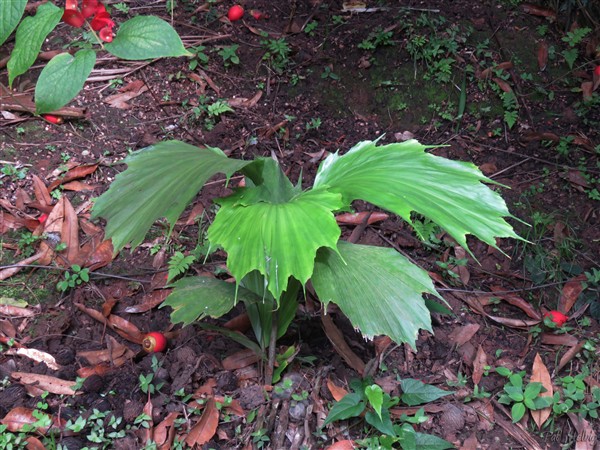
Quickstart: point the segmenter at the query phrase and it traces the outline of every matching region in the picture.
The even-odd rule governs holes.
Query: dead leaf
[[[581,84],[582,98],[584,102],[587,102],[591,100],[593,95],[594,87],[594,83],[591,81],[583,81]]]
[[[479,442],[478,442],[476,433],[474,432],[465,440],[459,450],[477,450],[479,447]]]
[[[327,381],[327,386],[334,400],[339,402],[344,396],[348,394],[348,391],[345,389],[336,385],[331,379],[332,378],[328,378]]]
[[[127,102],[132,99],[137,97],[148,90],[148,88],[143,80],[135,80],[122,87],[124,88],[119,89],[119,93],[108,97],[104,99],[104,103],[106,103],[115,108],[122,109],[126,110],[132,108]]]
[[[79,181],[75,180],[77,181],[73,181],[65,183],[62,186],[64,190],[76,192],[89,191],[94,191],[102,186],[99,184],[88,184],[84,182]]]
[[[577,338],[571,335],[567,334],[555,334],[546,332],[541,334],[540,336],[542,344],[551,345],[555,345],[571,347],[574,346],[579,342]]]
[[[525,3],[520,5],[525,13],[538,16],[545,17],[552,19],[556,19],[556,12],[550,9],[546,9],[529,3]]]
[[[548,46],[547,41],[543,40],[538,43],[537,53],[537,57],[538,65],[540,71],[544,71],[547,65],[548,57]]]
[[[591,423],[584,419],[580,415],[573,413],[567,413],[567,414],[578,434],[575,445],[575,450],[593,450],[596,448],[597,438],[596,432]]]
[[[0,304],[0,312],[3,316],[16,317],[31,317],[37,314],[32,310],[27,308],[23,308],[12,305]],[[0,275],[0,280],[4,279]]]
[[[26,450],[46,450],[46,446],[37,438],[33,436],[29,436],[26,440],[27,444],[26,446]]]
[[[568,313],[576,302],[579,296],[584,288],[584,283],[587,278],[584,273],[571,279],[565,283],[561,292],[558,303],[558,311],[562,312],[568,315]]]
[[[198,201],[193,207],[186,219],[183,220],[183,225],[187,226],[195,224],[198,219],[203,215],[204,211],[204,207],[202,203]]]
[[[452,268],[452,271],[458,275],[463,285],[467,285],[470,279],[470,273],[466,265],[461,265],[457,264],[456,266]],[[461,259],[466,259],[467,255],[465,249],[460,246],[455,246],[454,249],[456,259],[460,260]]]
[[[353,440],[342,440],[337,442],[326,448],[326,450],[352,450],[357,448]]]
[[[200,420],[194,425],[185,439],[185,441],[190,447],[201,446],[210,440],[215,434],[217,430],[219,419],[219,412],[216,407],[216,403],[214,398],[209,398],[206,403]]]
[[[500,87],[500,89],[504,92],[509,93],[513,91],[510,85],[505,81],[499,78],[495,78],[497,77],[491,79]]]
[[[343,334],[334,323],[329,314],[325,314],[324,310],[321,315],[321,319],[326,336],[329,339],[337,353],[345,360],[347,364],[355,370],[362,376],[365,370],[365,364],[359,356],[350,348],[346,342]]]
[[[35,175],[32,175],[33,186],[34,192],[37,202],[41,205],[43,209],[40,209],[44,212],[49,213],[52,208],[52,199],[49,190],[41,179]]]
[[[77,302],[72,303],[81,311],[87,314],[94,319],[104,324],[109,327],[123,338],[140,345],[143,340],[144,334],[135,325],[120,317],[112,314],[107,318],[104,317],[101,312],[91,308],[89,308],[82,304]]]
[[[127,307],[123,310],[128,313],[141,313],[149,311],[153,309],[162,303],[170,293],[172,289],[162,289],[158,290],[155,290],[143,297],[142,303],[129,307]]]
[[[220,89],[214,82],[202,69],[196,68],[197,71],[200,75],[213,90],[219,98],[220,94]]]
[[[59,395],[65,395],[69,396],[82,394],[80,391],[75,391],[71,388],[76,385],[76,381],[63,380],[52,376],[21,372],[12,372],[10,377],[27,387],[32,387],[38,390],[40,394],[45,391]]]
[[[0,422],[7,427],[6,429],[11,432],[20,432],[25,425],[32,425],[40,420],[33,415],[34,410],[22,406],[14,408],[8,412]],[[50,427],[45,427],[37,429],[44,434]],[[47,417],[49,416],[44,413],[40,413]]]
[[[504,289],[500,286],[493,285],[489,288],[494,294],[494,296],[522,310],[528,316],[533,319],[537,320],[541,320],[540,314],[529,302],[518,296],[514,294],[508,293],[503,293]]]
[[[480,328],[480,325],[476,324],[467,324],[467,325],[455,328],[448,337],[450,341],[458,346],[461,346],[470,340]]]
[[[84,351],[77,352],[77,356],[86,360],[90,365],[96,365],[107,362],[112,362],[124,356],[128,358],[135,356],[135,352],[117,341],[113,336],[106,335],[108,348],[100,350]]]
[[[255,106],[263,95],[263,91],[259,90],[251,99],[240,97],[228,99],[227,102],[232,108],[251,108]]]
[[[473,367],[472,380],[475,385],[479,385],[484,372],[487,365],[487,356],[481,345],[479,345],[477,351],[476,355],[473,361]]]
[[[154,442],[158,445],[159,450],[167,450],[171,449],[175,436],[175,432],[174,421],[178,418],[179,414],[178,412],[170,412],[154,429],[153,438]]]
[[[153,418],[153,405],[150,397],[150,393],[148,393],[148,399],[143,409],[143,413],[145,416],[150,418],[149,421],[150,423],[148,428],[144,427],[140,427],[139,432],[138,430],[138,435],[142,442],[148,442],[152,439],[154,430],[152,416]]]
[[[343,225],[361,225],[368,215],[367,225],[387,220],[390,217],[387,213],[379,212],[363,211],[363,212],[352,213],[348,213],[340,214],[335,217],[338,224]]]
[[[33,360],[37,362],[44,362],[49,369],[55,370],[59,370],[60,368],[55,359],[52,355],[37,349],[29,348],[10,348],[2,352],[6,355],[12,355],[23,356]]]
[[[226,322],[223,327],[227,329],[244,333],[251,328],[251,323],[248,314],[244,312],[234,317]]]
[[[553,387],[551,378],[547,368],[540,357],[539,353],[536,353],[532,367],[531,382],[538,382],[542,384],[547,391],[539,394],[540,397],[553,397]],[[529,411],[539,430],[542,426],[550,416],[552,410],[551,406],[543,409]]]
[[[237,352],[225,358],[222,362],[223,368],[226,370],[234,370],[249,366],[254,364],[260,360],[260,356],[253,351],[249,349],[245,349]]]
[[[62,184],[85,177],[91,174],[97,170],[98,164],[89,164],[85,165],[80,165],[73,168],[69,170],[62,176],[56,180],[51,183],[48,187],[48,191],[53,191],[54,189]]]
[[[584,346],[586,341],[582,340],[576,345],[572,347],[568,350],[565,353],[561,358],[558,364],[555,368],[555,373],[558,373],[564,367],[581,351]]]

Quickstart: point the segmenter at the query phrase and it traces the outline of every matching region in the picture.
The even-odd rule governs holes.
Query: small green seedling
[[[507,377],[509,381],[504,387],[504,393],[500,395],[498,401],[503,404],[512,405],[511,410],[511,416],[514,423],[520,421],[528,410],[538,410],[550,407],[554,404],[554,398],[550,396],[541,396],[540,394],[547,391],[540,382],[531,382],[526,385],[524,383],[525,372],[513,373],[510,370],[503,367],[498,367],[495,372]]]
[[[78,265],[72,265],[70,269],[64,273],[64,279],[58,282],[56,286],[58,290],[65,293],[68,289],[73,288],[87,282],[90,280],[89,273],[89,269],[85,268],[82,268]]]

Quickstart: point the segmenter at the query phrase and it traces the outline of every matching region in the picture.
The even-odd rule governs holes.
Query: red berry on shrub
[[[233,22],[241,19],[244,13],[244,9],[239,5],[233,5],[229,10],[227,15],[229,20]]]
[[[144,350],[149,353],[158,352],[162,352],[166,349],[167,345],[167,340],[163,333],[157,332],[149,332],[144,338],[142,342],[142,346]]]
[[[111,19],[109,13],[105,12],[100,12],[95,15],[90,24],[91,28],[95,31],[99,31],[104,28],[107,27],[111,28],[115,26],[115,23]]]
[[[103,28],[99,31],[99,36],[103,41],[108,42],[112,42],[113,39],[113,35],[112,28],[107,26]]]
[[[554,310],[553,310],[544,314],[544,318],[549,318],[551,322],[552,322],[559,327],[561,327],[567,322],[568,318],[566,315],[558,311]]]
[[[69,9],[65,9],[62,17],[62,21],[67,24],[74,27],[79,28],[85,23],[85,19],[82,13],[77,10]]]
[[[98,4],[98,0],[83,0],[82,5],[81,11],[82,15],[86,18],[90,17],[96,13],[97,12]]]

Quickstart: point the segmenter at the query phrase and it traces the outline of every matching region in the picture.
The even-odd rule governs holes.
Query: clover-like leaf
[[[496,247],[496,237],[519,238],[503,217],[511,216],[503,199],[482,182],[493,183],[475,165],[439,157],[426,152],[427,147],[414,140],[378,146],[376,142],[368,141],[359,143],[343,156],[332,154],[321,164],[314,183],[315,187],[326,186],[342,195],[347,206],[355,199],[362,199],[397,214],[410,223],[413,211],[425,216],[446,230],[462,246],[467,249],[466,234],[471,234],[490,245]]]

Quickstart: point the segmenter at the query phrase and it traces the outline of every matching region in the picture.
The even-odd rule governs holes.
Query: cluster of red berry
[[[106,42],[112,42],[113,38],[113,28],[115,24],[112,20],[104,5],[97,0],[83,0],[81,10],[78,6],[78,0],[66,0],[65,9],[62,19],[67,24],[77,28],[81,27],[89,17],[93,17],[90,23],[90,27],[95,31],[99,31],[99,37]]]

